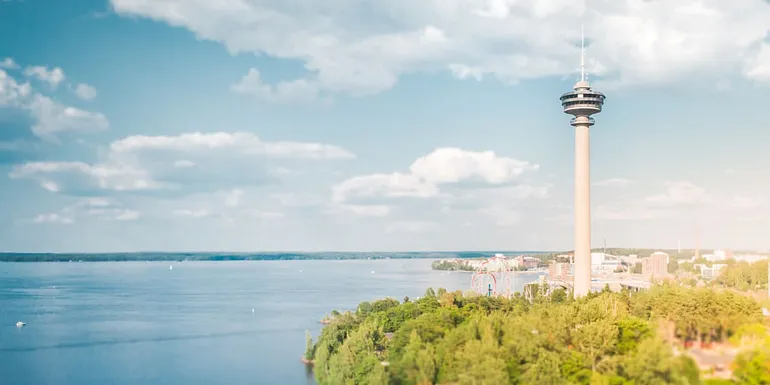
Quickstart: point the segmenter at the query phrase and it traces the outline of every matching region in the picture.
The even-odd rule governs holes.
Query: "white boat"
[[[20,328],[25,326],[27,324],[21,321],[19,321],[16,323],[16,327]]]

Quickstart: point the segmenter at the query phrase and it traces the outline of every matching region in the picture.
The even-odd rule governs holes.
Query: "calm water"
[[[299,360],[304,350],[306,329],[317,335],[321,326],[317,321],[332,309],[353,309],[359,302],[390,296],[397,298],[421,296],[427,287],[444,287],[451,290],[470,288],[470,273],[431,271],[430,260],[360,260],[356,261],[198,262],[173,263],[173,271],[167,262],[43,263],[0,263],[0,383],[17,385],[82,385],[141,384],[145,385],[242,384],[289,385],[314,383]],[[517,289],[538,276],[529,274],[516,276],[513,286]],[[25,328],[15,328],[18,320],[28,323]]]

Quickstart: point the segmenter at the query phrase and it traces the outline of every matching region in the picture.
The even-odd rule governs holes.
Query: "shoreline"
[[[10,253],[6,252],[0,253],[0,262],[17,262],[21,263],[40,262],[62,262],[66,263],[77,262],[179,262],[206,261],[216,262],[229,261],[252,261],[317,260],[327,261],[338,260],[363,260],[414,259],[431,260],[452,258],[457,259],[471,259],[489,257],[497,252],[456,251],[454,252],[276,252],[222,253],[202,252],[198,253],[188,252],[171,253],[167,252],[97,253]],[[534,254],[539,254],[542,252],[527,252]]]

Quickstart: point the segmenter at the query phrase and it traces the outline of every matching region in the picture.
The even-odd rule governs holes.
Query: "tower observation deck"
[[[574,116],[569,123],[575,128],[575,179],[574,200],[575,220],[574,271],[573,296],[578,297],[587,295],[591,290],[591,235],[590,200],[590,127],[594,125],[594,120],[591,116],[601,112],[606,96],[600,92],[592,90],[585,74],[585,54],[584,43],[581,41],[581,78],[575,85],[572,91],[564,94],[559,98],[565,113]]]

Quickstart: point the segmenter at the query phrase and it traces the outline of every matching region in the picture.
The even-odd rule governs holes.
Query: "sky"
[[[584,25],[588,81],[608,97],[591,133],[592,239],[594,247],[694,248],[699,237],[701,248],[770,249],[770,128],[765,115],[770,89],[770,3],[765,0],[538,0],[323,0],[71,0],[1,0],[0,15],[0,251],[27,252],[182,251],[309,251],[570,250],[573,243],[573,184],[574,132],[557,99],[579,79],[581,29]]]

